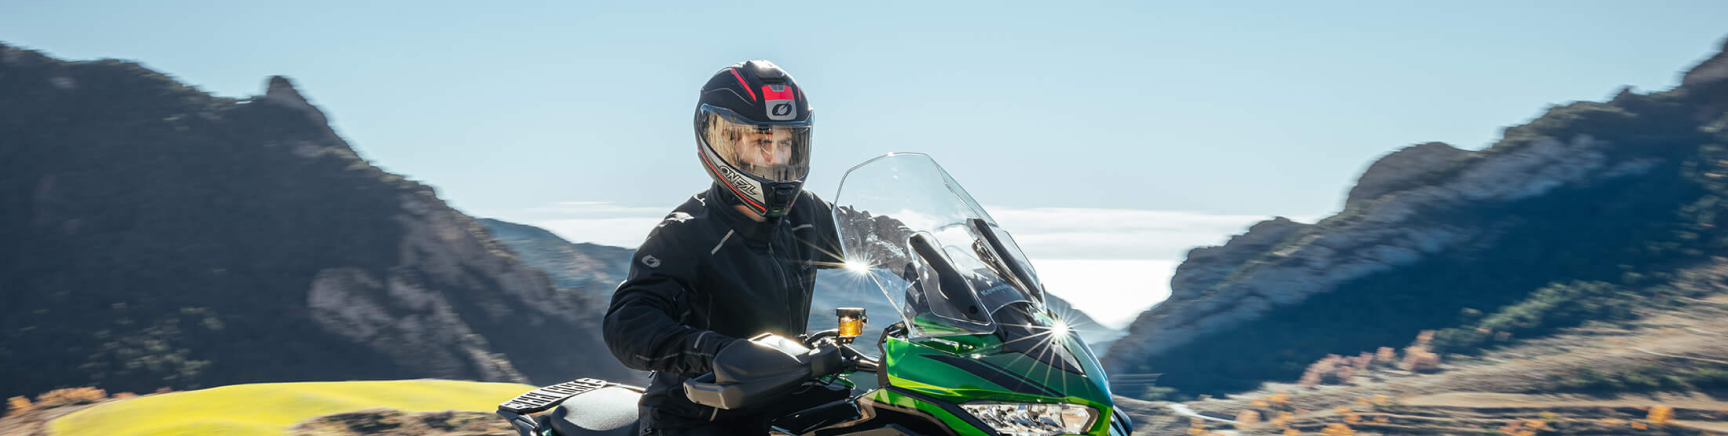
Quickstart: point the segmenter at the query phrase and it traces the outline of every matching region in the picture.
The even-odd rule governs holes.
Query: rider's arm
[[[628,279],[616,290],[604,320],[603,337],[613,355],[626,366],[638,370],[688,374],[710,373],[713,356],[723,347],[735,339],[711,331],[694,328],[678,322],[689,314],[691,294],[699,259],[670,232],[661,232],[669,226],[656,229],[635,253]]]

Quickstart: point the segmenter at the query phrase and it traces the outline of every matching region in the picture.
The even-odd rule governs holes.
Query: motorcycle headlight
[[[1002,403],[976,402],[961,405],[960,407],[992,428],[997,432],[1006,436],[1050,436],[1062,434],[1076,435],[1083,434],[1092,425],[1097,413],[1092,407],[1073,404],[1055,403]]]

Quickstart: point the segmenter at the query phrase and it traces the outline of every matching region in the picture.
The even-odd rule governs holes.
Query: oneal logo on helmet
[[[781,84],[763,86],[762,90],[767,111],[767,115],[770,120],[781,121],[793,120],[795,116],[795,92],[789,86]]]
[[[756,199],[760,200],[761,196],[756,185],[743,175],[726,166],[720,166],[720,172],[733,186],[745,194]]]

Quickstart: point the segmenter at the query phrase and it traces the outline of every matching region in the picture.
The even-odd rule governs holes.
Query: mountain
[[[585,243],[572,243],[542,228],[485,218],[478,221],[488,229],[495,238],[507,246],[529,265],[541,269],[551,276],[557,288],[572,289],[585,296],[599,298],[601,306],[607,304],[614,290],[628,275],[633,249]]]
[[[1728,254],[1728,68],[1728,53],[1719,53],[1685,73],[1679,88],[1644,94],[1623,90],[1607,102],[1577,102],[1554,107],[1527,124],[1506,128],[1503,139],[1481,151],[1462,150],[1437,142],[1399,149],[1368,166],[1348,196],[1342,211],[1310,226],[1281,218],[1261,222],[1221,246],[1192,249],[1171,280],[1172,297],[1139,316],[1105,357],[1111,373],[1157,373],[1159,385],[1185,395],[1243,392],[1267,382],[1295,382],[1329,355],[1353,356],[1383,347],[1401,348],[1428,330],[1422,347],[1437,350],[1434,357],[1471,355],[1584,324],[1651,317],[1715,291],[1700,279]]]
[[[0,47],[0,184],[0,374],[0,397],[34,393],[60,387],[94,385],[112,391],[141,392],[272,381],[432,378],[551,383],[579,376],[622,376],[631,374],[600,350],[595,314],[605,310],[557,288],[546,274],[528,266],[473,219],[445,205],[432,188],[372,166],[331,128],[325,115],[283,77],[270,77],[263,96],[220,98],[128,61],[67,62],[13,46]]]
[[[586,243],[572,243],[546,230],[537,227],[491,219],[480,219],[481,223],[529,265],[545,270],[563,288],[576,287],[583,295],[598,299],[597,305],[605,306],[618,283],[626,277],[634,250]],[[899,319],[894,308],[880,290],[841,270],[819,270],[811,308],[812,312],[806,328],[813,331],[835,328],[837,322],[833,309],[841,307],[863,307],[871,318],[862,337],[873,338],[879,336],[882,328]],[[1103,352],[1123,332],[1099,324],[1087,315],[1055,295],[1050,295],[1046,303],[1076,329],[1095,351]]]

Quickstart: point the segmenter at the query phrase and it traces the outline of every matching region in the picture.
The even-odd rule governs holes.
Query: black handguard
[[[839,348],[830,343],[821,343],[813,350],[794,340],[770,334],[761,334],[747,341],[735,341],[719,351],[712,360],[714,371],[685,381],[684,388],[687,398],[695,403],[722,409],[738,409],[766,402],[791,392],[810,379],[837,373],[845,369]]]

